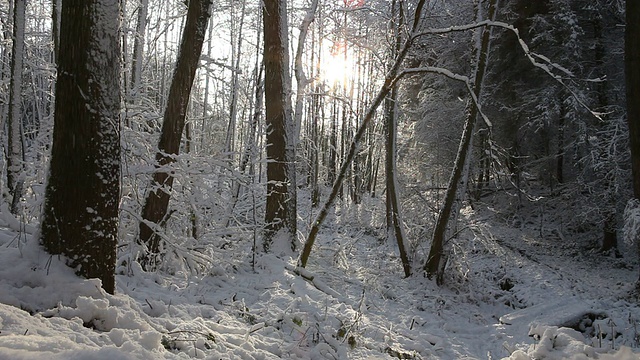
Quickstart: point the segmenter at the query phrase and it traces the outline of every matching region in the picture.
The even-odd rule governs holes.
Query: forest
[[[461,359],[636,359],[640,354],[640,4],[631,0],[457,0],[0,0],[0,191],[0,358],[15,359]]]

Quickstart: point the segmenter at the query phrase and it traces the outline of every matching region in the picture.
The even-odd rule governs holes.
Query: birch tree
[[[61,10],[60,51],[57,78],[52,153],[41,226],[41,243],[50,254],[65,254],[67,264],[76,270],[79,275],[89,278],[99,278],[105,291],[113,294],[115,290],[116,247],[118,240],[118,210],[120,195],[120,45],[119,32],[120,0],[63,0]]]

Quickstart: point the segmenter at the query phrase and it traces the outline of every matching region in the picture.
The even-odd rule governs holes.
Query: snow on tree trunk
[[[301,129],[303,106],[303,100],[305,92],[305,89],[310,82],[305,75],[302,60],[303,51],[309,27],[315,18],[315,13],[318,6],[318,0],[313,0],[300,26],[298,40],[294,62],[294,69],[296,81],[296,94],[294,118],[295,128],[295,132],[294,136],[296,140],[299,138]]]
[[[386,160],[385,164],[386,180],[386,204],[387,236],[389,240],[395,240],[398,246],[400,256],[405,276],[408,277],[411,275],[411,266],[406,249],[404,232],[400,218],[400,211],[398,202],[397,171],[396,167],[397,157],[397,111],[398,89],[395,85],[385,99],[384,108],[385,106],[386,130]],[[394,33],[395,41],[391,53],[394,58],[400,50],[401,42],[401,30],[404,24],[404,17],[396,1],[392,1],[392,14],[398,23],[394,27]]]
[[[284,251],[288,248],[295,251],[296,245],[297,220],[295,165],[295,145],[293,121],[291,111],[291,89],[289,67],[286,1],[280,0],[265,0],[263,8],[265,83],[266,146],[267,164],[267,193],[263,247],[265,251],[275,250],[279,252]],[[279,244],[274,244],[278,240]]]
[[[148,4],[148,0],[141,0],[138,9],[137,23],[136,27],[132,62],[131,85],[129,96],[129,101],[135,103],[140,94],[141,79],[143,58],[143,53],[145,38],[145,31],[147,22]]]
[[[24,183],[23,175],[22,140],[21,142],[22,99],[21,95],[22,89],[22,76],[24,47],[25,25],[25,14],[26,0],[15,0],[13,30],[13,38],[9,103],[10,110],[8,115],[7,130],[7,183],[9,191],[12,195],[11,210],[13,214],[18,214],[18,207]]]
[[[120,191],[120,21],[113,21],[120,16],[120,0],[87,0],[79,2],[65,0],[62,4],[62,19],[60,33],[60,53],[57,77],[53,140],[49,175],[46,189],[41,230],[41,242],[49,253],[66,255],[68,265],[76,269],[79,275],[89,278],[99,278],[105,290],[110,293],[115,292],[115,279],[116,247],[118,240],[118,211]]]
[[[187,16],[176,67],[169,91],[156,158],[157,163],[150,188],[145,201],[142,212],[142,220],[139,225],[139,241],[147,247],[147,253],[141,256],[141,262],[146,269],[154,269],[160,260],[159,256],[162,250],[159,227],[165,224],[168,210],[168,206],[174,178],[170,173],[169,169],[179,152],[180,144],[185,125],[186,114],[192,86],[198,65],[210,16],[210,9],[212,0],[191,0],[188,7]]]
[[[242,2],[237,32],[233,23],[236,21],[234,11],[234,2],[232,2],[230,8],[232,21],[231,28],[231,34],[232,50],[231,63],[233,67],[231,75],[229,110],[229,119],[227,124],[227,128],[224,152],[228,162],[228,168],[233,168],[236,162],[236,135],[238,108],[238,101],[240,94],[240,84],[239,80],[241,72],[240,66],[242,58],[242,52],[243,32],[246,2]],[[221,171],[225,171],[222,166]],[[219,178],[222,180],[222,176]]]

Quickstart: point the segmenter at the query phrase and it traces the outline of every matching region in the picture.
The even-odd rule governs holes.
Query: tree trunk
[[[52,37],[54,46],[53,48],[54,62],[58,62],[60,43],[59,45],[60,39],[60,32],[61,10],[61,0],[52,0]]]
[[[52,152],[49,177],[47,183],[41,228],[41,242],[50,254],[64,254],[67,258],[67,264],[76,270],[79,275],[89,278],[99,278],[105,290],[113,294],[115,290],[116,247],[118,240],[118,211],[120,191],[120,56],[119,21],[113,21],[120,16],[119,0],[95,0],[75,1],[63,0],[60,36],[60,54],[58,67]]]
[[[26,0],[15,0],[14,5],[13,38],[9,103],[9,109],[7,127],[7,139],[8,143],[7,154],[7,184],[12,197],[10,210],[14,215],[18,213],[19,203],[22,193],[24,183],[21,128],[22,118],[22,78],[25,30],[25,14]]]
[[[397,106],[398,90],[395,85],[385,99],[386,134],[386,164],[385,168],[386,176],[386,205],[387,235],[388,239],[395,238],[398,248],[404,272],[406,277],[411,276],[411,266],[404,242],[404,233],[400,219],[398,199],[398,194],[396,174],[396,164],[397,156],[396,151],[397,133]],[[392,3],[392,8],[393,18],[397,20],[399,24],[395,25],[395,37],[396,41],[392,50],[392,56],[395,57],[400,50],[401,42],[400,34],[404,22],[403,20],[402,11],[395,0]]]
[[[444,240],[449,220],[457,194],[458,186],[462,178],[463,170],[468,154],[477,117],[478,117],[478,107],[474,104],[469,109],[462,136],[453,169],[450,178],[448,187],[446,192],[444,205],[438,215],[432,238],[431,246],[427,260],[424,267],[428,278],[432,278],[439,272],[444,246]],[[474,81],[474,91],[476,98],[480,98],[482,83],[486,67],[489,50],[491,28],[483,28],[482,35]],[[493,20],[496,12],[496,4],[497,0],[490,0],[488,18]]]
[[[291,89],[289,71],[287,13],[287,2],[283,0],[264,0],[263,5],[265,81],[266,139],[267,171],[267,193],[263,247],[266,252],[271,250],[274,240],[287,240],[292,250],[296,249],[297,222],[295,164],[295,144],[290,95]],[[282,244],[277,250],[283,250],[287,246]]]
[[[633,0],[626,0],[626,7],[625,46],[625,66],[626,86],[627,120],[629,128],[629,138],[631,155],[633,184],[633,194],[636,199],[640,199],[640,102],[637,100],[640,99],[640,2]],[[635,242],[640,256],[640,239],[636,237]],[[640,277],[639,279],[637,287],[640,285]]]
[[[605,198],[603,202],[600,206],[604,209],[603,214],[603,229],[602,246],[601,250],[604,252],[613,252],[613,255],[620,256],[618,248],[617,233],[617,199],[614,182],[617,180],[611,178],[605,174],[602,178]],[[606,57],[603,28],[603,20],[600,12],[595,12],[592,19],[594,34],[594,47],[593,51],[596,69],[602,78],[606,78],[605,57]],[[609,102],[607,94],[607,80],[594,84],[597,95],[596,99],[597,103],[597,111],[606,113],[609,106]],[[598,125],[605,127],[607,123],[603,122]],[[604,118],[609,122],[614,120]]]
[[[147,246],[147,253],[141,256],[141,263],[147,270],[156,268],[162,248],[157,226],[163,226],[167,219],[168,206],[174,178],[170,173],[169,169],[179,152],[181,139],[185,124],[186,114],[193,82],[201,53],[210,13],[211,0],[191,0],[188,7],[186,23],[182,37],[179,54],[174,74],[169,91],[156,158],[157,163],[150,188],[142,212],[143,221],[139,222],[140,242]]]
[[[240,64],[242,56],[242,44],[243,36],[242,32],[244,23],[245,5],[246,2],[242,2],[241,14],[239,17],[237,43],[232,44],[232,67],[230,96],[229,115],[229,120],[227,125],[227,129],[224,152],[229,162],[229,168],[233,168],[235,161],[235,151],[236,147],[235,143],[236,137],[236,131],[238,100],[240,90],[239,87]],[[231,32],[232,37],[231,41],[236,41],[235,31],[232,27]],[[231,9],[232,17],[234,17],[233,10],[234,6],[232,1]]]
[[[302,60],[302,55],[304,51],[304,46],[310,24],[313,22],[318,4],[318,0],[313,0],[300,26],[298,40],[294,62],[294,71],[297,85],[294,116],[295,132],[294,136],[297,140],[299,137],[302,119],[303,99],[305,89],[310,82],[307,78],[304,72]]]
[[[255,102],[254,112],[252,116],[251,123],[247,130],[247,138],[239,169],[240,174],[244,174],[246,171],[250,161],[254,156],[256,146],[255,142],[255,138],[263,106],[264,87],[264,83],[262,79],[263,69],[262,63],[258,63],[256,66],[256,79]],[[240,195],[241,183],[236,181],[232,193],[232,197],[229,208],[226,215],[225,226],[228,228],[231,224],[231,218]]]
[[[148,0],[140,0],[138,8],[137,19],[132,60],[131,79],[131,83],[129,97],[129,101],[135,104],[140,94],[143,54],[145,39],[145,34],[147,21],[148,5]]]
[[[560,94],[560,112],[558,116],[558,147],[556,155],[556,180],[558,184],[564,184],[564,159],[565,147],[564,143],[565,131],[565,123],[568,112],[567,105],[565,104],[565,100],[564,91],[561,91]]]
[[[12,39],[11,31],[13,27],[12,23],[14,11],[14,1],[8,1],[8,9],[7,14],[9,15],[5,25],[3,28],[2,40],[3,44],[2,49],[2,58],[0,58],[0,83],[5,84],[10,82],[11,74],[11,49],[13,42],[8,40]],[[9,91],[3,92],[0,95],[0,124],[4,124],[7,122],[9,114]],[[4,163],[5,157],[0,156],[0,168],[4,168]]]

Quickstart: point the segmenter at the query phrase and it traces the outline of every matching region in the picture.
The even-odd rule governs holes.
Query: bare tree
[[[474,128],[479,114],[478,104],[473,103],[470,107],[465,123],[456,158],[451,174],[445,197],[444,204],[438,215],[432,238],[431,245],[427,261],[423,267],[430,279],[440,271],[441,260],[443,255],[444,243],[447,228],[458,191],[458,186],[461,180],[472,140]],[[474,85],[475,98],[479,98],[482,88],[482,83],[486,67],[489,49],[491,28],[483,28],[482,34],[475,72]],[[490,0],[488,15],[489,20],[493,20],[496,12],[496,6],[497,0]]]
[[[405,238],[400,216],[400,208],[398,202],[398,194],[396,172],[397,158],[396,154],[397,132],[397,113],[398,87],[395,85],[385,99],[384,103],[386,123],[386,160],[385,164],[386,176],[386,205],[387,239],[396,239],[404,272],[406,277],[411,276],[411,266],[405,246]],[[401,33],[404,22],[404,16],[401,2],[394,0],[392,3],[392,11],[393,17],[397,22],[394,26],[395,45],[394,43],[391,53],[394,58],[400,50],[401,42]]]
[[[304,46],[309,28],[309,27],[315,18],[315,13],[318,6],[318,0],[312,0],[299,29],[299,33],[294,62],[294,71],[296,80],[297,88],[295,104],[294,122],[296,127],[295,135],[296,139],[299,137],[302,120],[303,105],[303,101],[306,87],[312,82],[307,77],[304,71],[302,59],[304,50]]]
[[[76,268],[79,275],[89,278],[99,278],[105,290],[110,293],[115,292],[115,279],[116,247],[118,239],[118,210],[120,195],[120,56],[119,22],[120,0],[91,0],[79,1],[63,0],[62,5],[60,36],[60,53],[57,80],[53,140],[50,169],[46,190],[44,210],[41,226],[41,241],[48,253],[65,255],[69,266]]]
[[[140,93],[142,68],[143,56],[143,52],[145,41],[145,31],[147,23],[148,4],[148,0],[140,0],[137,11],[137,23],[136,27],[133,52],[131,74],[131,83],[129,97],[129,101],[130,101],[135,103]]]
[[[296,247],[297,220],[295,162],[295,145],[293,121],[291,111],[291,88],[289,70],[287,14],[287,2],[283,0],[265,0],[263,8],[264,40],[266,137],[267,172],[267,193],[263,247],[265,251],[270,251],[273,241],[277,238],[287,238],[293,251]]]
[[[24,181],[23,164],[23,148],[21,138],[22,100],[22,80],[25,28],[25,16],[26,0],[15,0],[14,5],[13,38],[9,103],[10,110],[9,110],[7,126],[7,140],[8,144],[7,155],[7,185],[12,196],[11,207],[11,212],[17,215],[19,202],[22,195]]]
[[[147,246],[147,254],[142,255],[141,262],[147,269],[154,268],[159,260],[159,255],[162,249],[158,228],[166,222],[169,201],[174,179],[168,168],[175,162],[175,156],[179,153],[181,140],[184,129],[187,110],[192,86],[202,49],[207,26],[210,16],[210,9],[212,0],[191,0],[188,5],[187,16],[176,66],[169,92],[166,108],[164,114],[162,129],[156,155],[157,166],[142,211],[142,220],[139,225],[139,232],[140,242]]]
[[[57,61],[59,52],[60,44],[59,46],[60,38],[60,28],[62,0],[52,0],[52,39],[54,44],[53,49],[54,61],[58,62]]]

